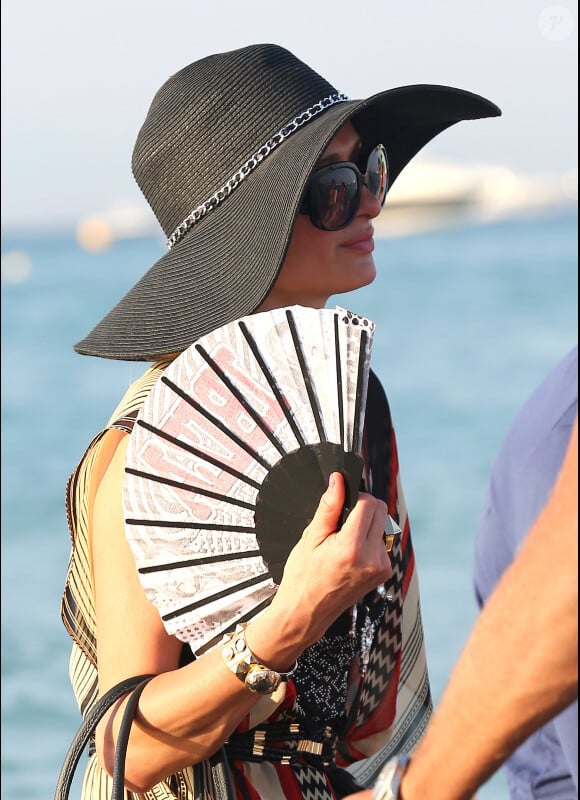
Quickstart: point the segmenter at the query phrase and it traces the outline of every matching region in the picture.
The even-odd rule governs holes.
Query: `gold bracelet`
[[[289,672],[277,672],[259,662],[251,651],[246,640],[245,631],[248,623],[237,625],[233,633],[225,636],[222,642],[222,656],[226,665],[247,688],[254,693],[262,695],[270,695],[276,690],[282,681],[286,681],[296,670],[297,661]]]

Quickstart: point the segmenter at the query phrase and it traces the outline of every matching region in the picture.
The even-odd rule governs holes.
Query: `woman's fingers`
[[[341,473],[335,472],[330,475],[328,487],[322,496],[314,516],[305,531],[315,548],[330,535],[336,533],[345,500],[345,493],[344,478]]]
[[[343,509],[345,498],[345,480],[341,472],[333,472],[330,477],[327,489],[322,496],[314,516],[303,533],[308,546],[315,549],[322,545],[331,536],[336,536],[343,554],[349,554],[353,557],[372,558],[384,547],[383,537],[388,513],[387,504],[367,493],[361,493],[354,507],[340,529],[339,522]]]
[[[314,517],[291,552],[285,566],[282,580],[271,608],[292,609],[292,620],[300,620],[302,643],[315,641],[339,615],[371,590],[388,579],[391,574],[390,560],[383,541],[387,509],[387,504],[368,494],[362,492],[342,528],[338,529],[345,497],[345,485],[343,475],[334,472],[327,489],[321,498]]]
[[[343,544],[349,544],[358,549],[368,546],[373,547],[380,541],[382,544],[388,510],[386,503],[368,494],[361,494],[355,506],[350,513],[342,528],[338,533],[339,538],[347,540]]]
[[[358,577],[351,574],[350,580],[364,580],[364,574],[368,571],[373,572],[378,569],[381,573],[388,569],[390,575],[390,562],[384,543],[384,533],[388,511],[386,503],[366,493],[361,493],[355,505],[341,528],[338,528],[345,497],[345,487],[344,478],[341,473],[337,472],[331,475],[328,488],[321,498],[314,517],[305,530],[299,548],[303,558],[311,559],[316,556],[324,559],[325,566],[334,565],[334,571],[337,578],[344,570],[348,572],[355,571]]]

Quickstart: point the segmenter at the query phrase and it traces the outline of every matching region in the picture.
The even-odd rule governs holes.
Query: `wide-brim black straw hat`
[[[381,142],[388,153],[390,185],[413,156],[436,135],[461,120],[498,116],[500,112],[495,104],[471,92],[446,86],[414,85],[391,89],[361,100],[350,100],[287,49],[271,44],[260,44],[206,57],[173,74],[157,92],[136,141],[132,161],[133,174],[168,238],[169,250],[74,349],[79,353],[115,359],[148,361],[183,350],[210,330],[255,311],[269,292],[281,268],[309,176],[331,139],[346,121],[352,121],[368,150]]]

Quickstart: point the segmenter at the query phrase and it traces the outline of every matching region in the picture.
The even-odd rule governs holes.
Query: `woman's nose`
[[[378,216],[382,209],[382,205],[376,196],[365,186],[363,186],[358,213],[358,214],[374,218]]]

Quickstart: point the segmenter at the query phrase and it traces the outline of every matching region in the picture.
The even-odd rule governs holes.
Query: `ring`
[[[390,553],[396,538],[402,533],[401,529],[391,516],[387,514],[386,526],[383,535],[383,539],[387,553]]]
[[[386,586],[383,583],[376,588],[376,593],[388,603],[392,603],[394,598],[393,592],[387,592]]]

